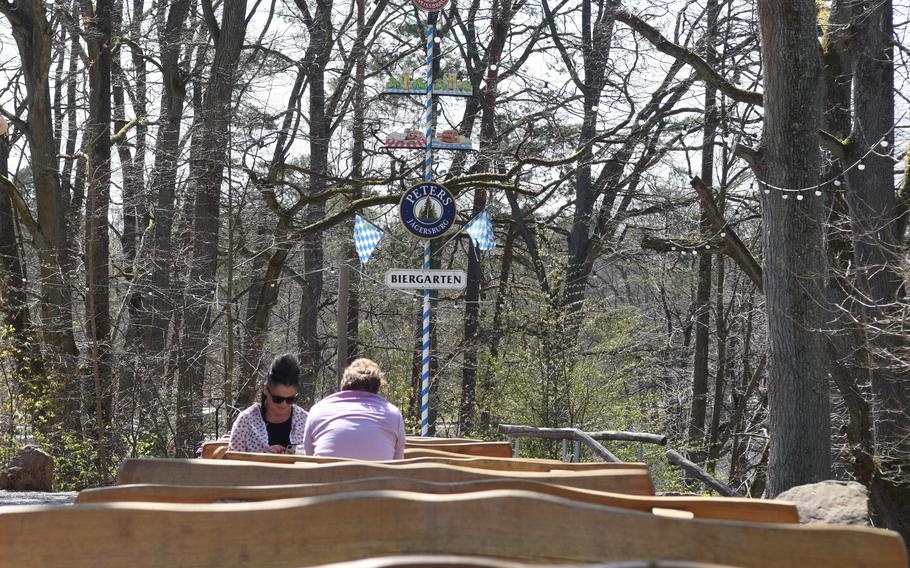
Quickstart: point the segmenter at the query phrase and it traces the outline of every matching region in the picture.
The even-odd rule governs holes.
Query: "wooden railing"
[[[514,452],[515,457],[520,456],[521,438],[535,438],[563,440],[563,459],[567,458],[567,441],[575,441],[575,450],[573,454],[573,461],[580,461],[581,443],[602,460],[614,462],[620,461],[615,455],[600,444],[598,440],[605,440],[638,442],[638,460],[642,462],[643,456],[642,444],[646,443],[664,446],[667,442],[666,436],[648,433],[617,431],[607,431],[585,432],[577,428],[545,428],[522,425],[514,425],[500,424],[499,431],[509,437],[515,439]]]

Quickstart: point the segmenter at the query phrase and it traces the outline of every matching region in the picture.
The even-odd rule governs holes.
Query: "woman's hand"
[[[280,445],[272,445],[268,447],[268,451],[269,453],[278,454],[282,454],[286,453],[286,446]]]

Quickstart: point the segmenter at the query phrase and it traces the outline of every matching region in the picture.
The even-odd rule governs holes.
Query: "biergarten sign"
[[[392,269],[386,272],[385,281],[390,288],[399,289],[464,289],[466,285],[466,273],[461,270],[440,270]]]

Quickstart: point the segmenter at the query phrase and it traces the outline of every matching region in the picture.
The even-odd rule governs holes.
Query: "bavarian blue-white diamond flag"
[[[465,230],[472,240],[476,248],[482,251],[492,251],[495,247],[495,238],[491,218],[486,207],[484,210],[473,219],[465,226]]]
[[[355,215],[354,238],[356,250],[362,264],[366,264],[375,248],[377,247],[385,233],[358,215]]]

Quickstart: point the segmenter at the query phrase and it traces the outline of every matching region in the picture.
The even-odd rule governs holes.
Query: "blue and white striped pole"
[[[425,123],[425,163],[424,178],[426,182],[432,181],[433,102],[433,62],[434,28],[435,14],[429,14],[428,19],[426,53],[426,61],[427,67],[426,76]],[[430,337],[431,333],[430,304],[430,289],[423,289],[422,346],[421,403],[420,417],[421,421],[420,432],[423,437],[428,436],[429,426],[430,357]],[[423,270],[430,270],[431,242],[427,239],[424,244]]]

